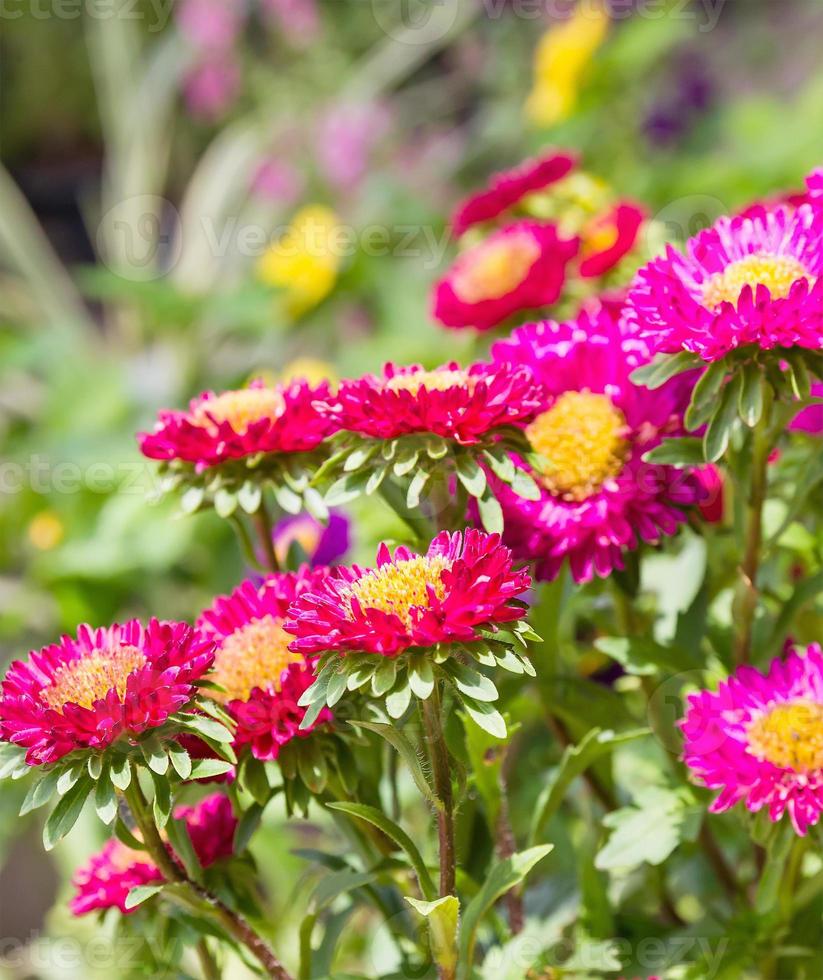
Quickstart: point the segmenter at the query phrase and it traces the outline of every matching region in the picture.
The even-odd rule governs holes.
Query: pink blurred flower
[[[261,6],[289,42],[297,46],[306,47],[316,40],[319,34],[321,25],[316,0],[261,0]]]
[[[602,276],[615,267],[636,244],[645,216],[643,209],[631,202],[625,201],[620,203],[611,210],[597,217],[581,234],[581,258],[578,272],[583,278],[598,277]]]
[[[362,179],[367,170],[370,156],[377,142],[388,130],[391,118],[388,108],[382,104],[373,102],[332,105],[321,117],[318,123],[315,143],[318,166],[325,177],[336,189],[346,192],[353,190]]]
[[[288,206],[295,204],[301,195],[305,182],[301,174],[296,168],[286,161],[271,157],[260,163],[252,178],[252,192],[260,198]]]
[[[245,17],[243,5],[235,0],[181,0],[176,9],[176,22],[181,32],[188,41],[199,50],[226,51],[232,48],[242,28]]]
[[[233,105],[239,93],[241,85],[241,75],[240,68],[232,52],[226,51],[212,58],[202,61],[187,73],[183,83],[183,92],[187,107],[193,116],[211,122],[219,120]]]

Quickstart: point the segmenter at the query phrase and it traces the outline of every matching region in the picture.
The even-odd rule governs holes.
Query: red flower
[[[195,464],[198,471],[234,459],[239,459],[261,453],[298,453],[312,450],[333,431],[333,423],[317,411],[313,403],[330,395],[326,382],[314,388],[302,379],[285,385],[270,387],[258,381],[245,388],[221,393],[205,392],[190,403],[189,411],[161,411],[154,432],[139,434],[140,449],[146,457],[167,461],[176,460]]]
[[[299,730],[306,711],[296,703],[314,680],[313,660],[288,648],[292,638],[282,629],[287,611],[294,599],[309,588],[318,587],[328,574],[328,569],[303,569],[298,572],[269,575],[262,583],[246,580],[231,595],[219,597],[198,619],[198,626],[204,635],[217,644],[213,669],[208,678],[226,688],[226,694],[213,693],[214,698],[223,702],[237,724],[235,747],[248,745],[255,758],[265,760],[277,758],[281,746],[296,737],[306,737],[320,724],[331,721],[331,713],[327,711],[310,727]]]
[[[577,162],[575,157],[567,153],[552,153],[542,157],[524,161],[516,167],[493,175],[485,189],[466,198],[456,208],[451,221],[455,236],[460,236],[472,226],[494,219],[516,205],[526,195],[538,191],[563,178],[574,168]]]
[[[555,225],[524,220],[506,226],[494,232],[477,245],[461,253],[445,276],[435,285],[433,317],[446,326],[456,328],[473,327],[479,330],[490,329],[515,313],[550,305],[556,301],[563,287],[566,265],[576,256],[578,239],[560,239]]]
[[[70,901],[70,910],[77,917],[94,911],[117,908],[125,915],[134,910],[126,909],[126,900],[130,890],[137,886],[161,883],[164,877],[148,853],[130,848],[118,839],[112,839],[82,867],[77,870],[72,880],[76,893]],[[233,839],[237,824],[229,799],[220,792],[204,799],[195,806],[176,807],[174,815],[176,819],[185,821],[194,850],[201,865],[207,867],[233,853]]]
[[[390,363],[385,365],[382,377],[371,375],[342,383],[328,410],[340,428],[380,439],[391,439],[411,433],[433,433],[462,444],[473,444],[500,427],[529,419],[542,405],[542,392],[525,369],[504,368],[478,363],[464,370],[453,362],[428,372],[419,365],[400,367]]]
[[[195,696],[194,684],[211,666],[215,647],[186,624],[151,620],[145,627],[137,620],[96,630],[85,624],[79,627],[76,639],[68,636],[11,665],[3,682],[0,703],[0,738],[27,748],[26,761],[31,765],[51,763],[79,748],[104,749],[122,736],[129,737],[161,725]]]
[[[285,629],[297,637],[290,648],[308,655],[333,650],[343,653],[358,651],[393,656],[410,647],[430,647],[441,643],[469,642],[477,638],[477,628],[522,619],[525,609],[511,601],[530,587],[528,572],[513,570],[510,550],[500,544],[500,536],[472,529],[452,534],[443,530],[432,542],[425,556],[399,546],[393,557],[385,543],[378,549],[376,569],[354,566],[324,580],[319,586],[300,595],[290,609]]]
[[[626,254],[634,247],[645,216],[644,211],[639,207],[629,202],[623,202],[610,211],[596,218],[582,234],[581,261],[579,267],[579,273],[583,278],[600,277],[615,267]]]

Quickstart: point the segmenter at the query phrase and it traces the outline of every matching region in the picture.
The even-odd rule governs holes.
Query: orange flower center
[[[724,302],[736,304],[744,287],[748,285],[755,291],[758,285],[765,285],[769,290],[772,299],[781,299],[787,296],[793,284],[800,279],[810,279],[807,270],[794,257],[753,254],[730,264],[723,272],[716,274],[704,285],[703,302],[706,307],[714,309]]]
[[[302,656],[287,649],[293,638],[283,630],[283,620],[268,614],[250,622],[226,637],[216,655],[210,679],[226,688],[226,693],[212,691],[212,696],[219,701],[241,700],[246,701],[255,687],[276,692],[280,690],[282,672],[292,663],[302,662]]]
[[[596,493],[605,482],[620,473],[627,451],[626,420],[607,395],[581,391],[570,391],[562,394],[549,410],[541,414],[528,426],[526,433],[533,449],[545,459],[539,477],[550,492],[565,499],[581,501]]]
[[[236,433],[242,435],[246,433],[251,425],[263,419],[276,420],[285,410],[285,400],[279,390],[267,387],[253,387],[232,391],[228,391],[214,398],[204,401],[196,407],[192,414],[192,420],[195,425],[214,431],[219,423],[228,422]]]
[[[418,556],[389,563],[369,572],[350,586],[350,599],[357,599],[361,607],[380,610],[388,614],[394,614],[408,627],[412,625],[411,610],[415,607],[427,607],[429,603],[429,588],[433,589],[436,596],[442,600],[445,595],[445,586],[442,581],[442,572],[451,566],[450,560],[442,556],[429,557]]]
[[[451,369],[427,371],[422,370],[392,377],[385,382],[385,388],[394,391],[407,391],[416,396],[422,388],[431,391],[444,391],[454,387],[467,387],[471,390],[474,386],[474,380],[466,371]]]
[[[514,234],[496,241],[486,242],[465,253],[453,278],[453,288],[459,299],[467,303],[477,303],[502,297],[510,293],[525,280],[540,251],[538,243],[529,234],[518,235]]]
[[[812,701],[799,700],[776,705],[750,724],[747,733],[750,751],[757,757],[782,768],[789,768],[801,773],[823,769],[823,704]]]
[[[607,251],[615,246],[619,239],[619,231],[617,225],[614,221],[605,221],[598,219],[587,227],[582,234],[582,244],[581,253],[584,258]]]
[[[66,704],[71,703],[90,709],[98,701],[104,699],[110,691],[114,691],[122,702],[126,692],[128,678],[133,672],[147,663],[145,655],[133,645],[122,645],[110,650],[97,650],[59,667],[55,672],[53,680],[40,694],[41,700],[51,708],[61,713]]]

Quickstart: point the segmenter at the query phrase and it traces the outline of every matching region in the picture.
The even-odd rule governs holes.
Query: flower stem
[[[125,796],[143,840],[153,860],[169,884],[180,887],[168,893],[168,897],[189,909],[201,913],[207,913],[230,935],[241,944],[259,961],[267,975],[278,980],[294,980],[268,946],[245,919],[187,876],[182,866],[177,864],[162,838],[152,816],[147,802],[135,774],[126,792]]]
[[[273,528],[265,497],[261,497],[260,505],[254,517],[255,523],[268,567],[270,572],[276,573],[280,571],[280,565],[276,553],[273,540]]]
[[[435,686],[434,692],[429,698],[421,702],[423,719],[435,783],[435,791],[443,806],[438,812],[439,857],[440,867],[440,896],[455,895],[456,863],[454,821],[454,808],[449,758],[443,732],[441,714],[441,703],[439,687]]]
[[[736,665],[747,663],[751,657],[752,631],[759,595],[757,580],[762,554],[763,538],[762,521],[768,486],[768,465],[772,441],[770,437],[770,388],[765,384],[763,417],[753,431],[752,444],[751,480],[746,511],[745,548],[735,600],[735,619],[738,625],[734,646],[734,657]]]
[[[207,942],[204,937],[197,944],[196,950],[200,964],[203,976],[203,980],[221,980],[221,972],[216,963],[208,946]]]

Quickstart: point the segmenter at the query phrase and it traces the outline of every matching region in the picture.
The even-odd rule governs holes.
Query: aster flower
[[[284,517],[274,528],[272,537],[276,556],[281,567],[288,567],[289,552],[296,544],[312,566],[329,566],[337,563],[345,556],[350,547],[351,523],[344,513],[337,511],[332,511],[325,525],[307,513]]]
[[[684,739],[683,759],[701,784],[721,791],[710,807],[711,812],[722,812],[742,801],[752,813],[765,808],[771,821],[779,821],[786,811],[799,835],[818,822],[823,805],[823,650],[815,643],[804,654],[793,648],[784,660],[774,659],[766,675],[749,666],[740,667],[728,680],[721,682],[716,692],[703,691],[689,696],[687,714],[681,723]]]
[[[0,738],[25,748],[27,764],[38,765],[56,762],[75,750],[104,750],[118,741],[128,744],[146,731],[159,728],[194,699],[197,683],[212,665],[214,645],[185,624],[152,620],[145,626],[136,620],[102,629],[80,626],[76,638],[65,636],[59,642],[32,653],[27,661],[16,661],[10,666],[3,681],[0,702]]]
[[[446,326],[455,328],[472,327],[479,330],[490,329],[518,312],[550,305],[558,299],[565,280],[566,266],[577,253],[577,239],[561,239],[555,225],[527,220],[512,223],[492,233],[478,244],[462,252],[446,275],[434,287],[433,317]]]
[[[247,745],[255,758],[262,760],[276,759],[282,747],[296,737],[306,737],[320,724],[332,720],[329,712],[323,713],[311,727],[299,728],[306,712],[296,703],[314,679],[314,660],[288,648],[292,638],[284,630],[283,626],[290,604],[307,589],[319,587],[329,572],[323,568],[311,571],[305,567],[298,572],[268,575],[262,582],[245,581],[229,595],[218,597],[210,608],[202,613],[197,624],[202,634],[217,645],[210,679],[224,690],[211,696],[223,703],[236,724],[235,746],[239,749]]]
[[[145,851],[133,849],[118,839],[112,839],[75,872],[72,881],[75,892],[68,906],[75,917],[116,907],[125,915],[135,910],[125,904],[130,890],[136,887],[162,883],[164,875]],[[237,824],[230,801],[224,794],[216,793],[205,798],[194,806],[182,806],[175,809],[174,815],[177,820],[184,821],[196,855],[202,867],[207,868],[219,860],[231,856],[233,852],[233,840]]]
[[[638,273],[628,296],[626,319],[662,353],[689,352],[710,363],[740,350],[744,356],[764,350],[802,348],[819,352],[823,344],[823,211],[804,204],[795,210],[754,208],[747,216],[723,218],[688,242],[684,255],[669,245],[666,255],[651,262]]]
[[[634,248],[645,217],[644,210],[631,202],[621,202],[610,210],[592,220],[581,233],[581,252],[578,270],[580,276],[584,278],[601,277],[611,270]]]
[[[576,165],[576,158],[571,154],[564,152],[553,152],[537,158],[526,160],[516,167],[493,175],[484,189],[469,196],[458,205],[452,216],[451,222],[454,235],[460,236],[473,226],[493,220],[514,208],[528,195],[539,191],[565,177]]]
[[[478,461],[505,459],[508,451],[522,445],[522,435],[516,425],[530,421],[542,403],[542,393],[527,369],[478,363],[464,370],[453,362],[427,372],[420,364],[403,367],[387,363],[381,376],[370,375],[342,382],[333,399],[321,405],[339,428],[355,437],[340,436],[342,448],[335,457],[345,473],[331,488],[325,501],[341,503],[362,491],[373,493],[388,478],[401,481],[408,508],[418,508],[422,488],[453,479],[473,497],[488,499],[486,479]]]
[[[626,553],[637,548],[641,541],[656,542],[664,535],[672,535],[686,518],[686,508],[705,495],[694,476],[671,468],[642,462],[642,456],[658,444],[663,436],[682,433],[682,417],[691,389],[689,379],[678,378],[653,393],[630,382],[632,370],[651,356],[646,342],[624,328],[607,308],[583,312],[577,320],[558,324],[551,321],[527,325],[515,331],[510,340],[496,343],[491,354],[500,362],[528,366],[547,393],[542,412],[525,428],[531,451],[516,464],[530,470],[540,488],[538,499],[528,500],[504,485],[494,484],[503,509],[507,542],[519,557],[535,561],[537,579],[553,580],[566,560],[578,583],[623,568]]]
[[[528,660],[510,648],[534,636],[523,619],[526,607],[516,599],[531,586],[527,572],[514,570],[510,551],[501,544],[499,536],[471,529],[459,533],[440,532],[423,555],[400,546],[392,556],[385,543],[379,547],[376,568],[346,567],[299,596],[291,607],[285,629],[296,637],[290,649],[308,656],[322,654],[317,681],[301,700],[310,707],[308,719],[326,704],[333,705],[347,687],[354,691],[371,681],[374,696],[387,696],[387,709],[392,717],[403,715],[412,692],[424,700],[433,692],[435,668],[457,687],[469,711],[484,715],[493,714],[486,704],[497,697],[492,683],[453,656],[457,649],[464,656],[519,672],[532,671]],[[499,633],[499,627],[511,624],[512,632]]]
[[[163,463],[163,490],[183,485],[188,489],[183,499],[184,510],[195,511],[206,500],[213,501],[225,517],[239,504],[251,514],[260,506],[262,484],[269,482],[280,505],[289,512],[298,512],[302,504],[298,495],[306,489],[313,464],[311,454],[334,430],[333,421],[316,410],[315,400],[329,397],[330,389],[325,382],[314,387],[301,379],[282,385],[269,385],[257,380],[245,388],[219,393],[205,392],[191,402],[187,411],[161,411],[154,431],[137,436],[143,455]]]

